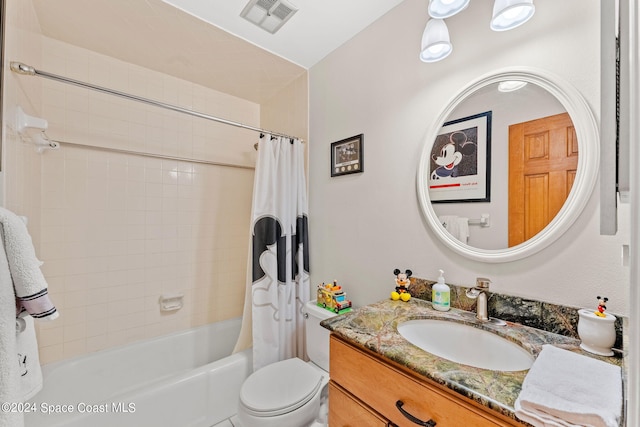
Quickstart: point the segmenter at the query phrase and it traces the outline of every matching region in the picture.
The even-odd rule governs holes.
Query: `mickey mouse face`
[[[410,276],[412,275],[412,271],[408,269],[403,273],[400,269],[395,269],[394,271],[394,275],[396,275],[397,280],[403,282],[407,281]]]
[[[461,152],[456,151],[456,146],[452,143],[448,143],[442,147],[441,151],[439,156],[433,155],[432,158],[435,163],[439,166],[445,167],[447,169],[451,169],[457,165],[461,162],[463,156]]]

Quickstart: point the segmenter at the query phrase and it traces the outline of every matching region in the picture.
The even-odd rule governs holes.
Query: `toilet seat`
[[[292,358],[269,365],[260,369],[249,376],[245,381],[240,392],[240,401],[247,413],[259,417],[272,417],[292,412],[308,403],[321,389],[323,385],[323,376],[319,369],[314,368],[300,359]]]

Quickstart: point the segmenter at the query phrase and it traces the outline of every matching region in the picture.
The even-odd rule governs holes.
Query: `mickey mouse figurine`
[[[606,317],[606,315],[604,312],[607,308],[605,304],[607,303],[608,299],[609,298],[605,297],[597,296],[598,301],[598,305],[597,310],[594,314],[600,317]]]
[[[407,289],[410,283],[409,277],[412,275],[412,271],[408,269],[403,273],[400,269],[395,269],[393,273],[396,277],[396,285],[395,290],[391,294],[391,299],[395,301],[400,299],[405,302],[410,300],[411,296]]]

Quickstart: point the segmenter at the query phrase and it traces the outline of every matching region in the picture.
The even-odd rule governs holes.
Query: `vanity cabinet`
[[[329,383],[330,412],[330,426],[342,426],[359,427],[363,426],[372,427],[393,427],[383,417],[365,405],[339,386],[332,382]]]
[[[443,427],[492,427],[523,426],[518,422],[489,409],[448,389],[380,357],[374,353],[349,343],[332,334],[330,343],[329,427],[384,426],[413,427],[417,425]],[[413,416],[417,421],[409,420]],[[434,424],[427,424],[430,419]]]

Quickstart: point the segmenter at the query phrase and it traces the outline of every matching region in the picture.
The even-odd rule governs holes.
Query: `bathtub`
[[[251,372],[251,349],[231,355],[240,327],[241,319],[233,319],[181,332],[48,365],[43,366],[44,388],[26,406],[25,427],[147,427],[209,427],[221,422],[235,414],[241,384]]]

